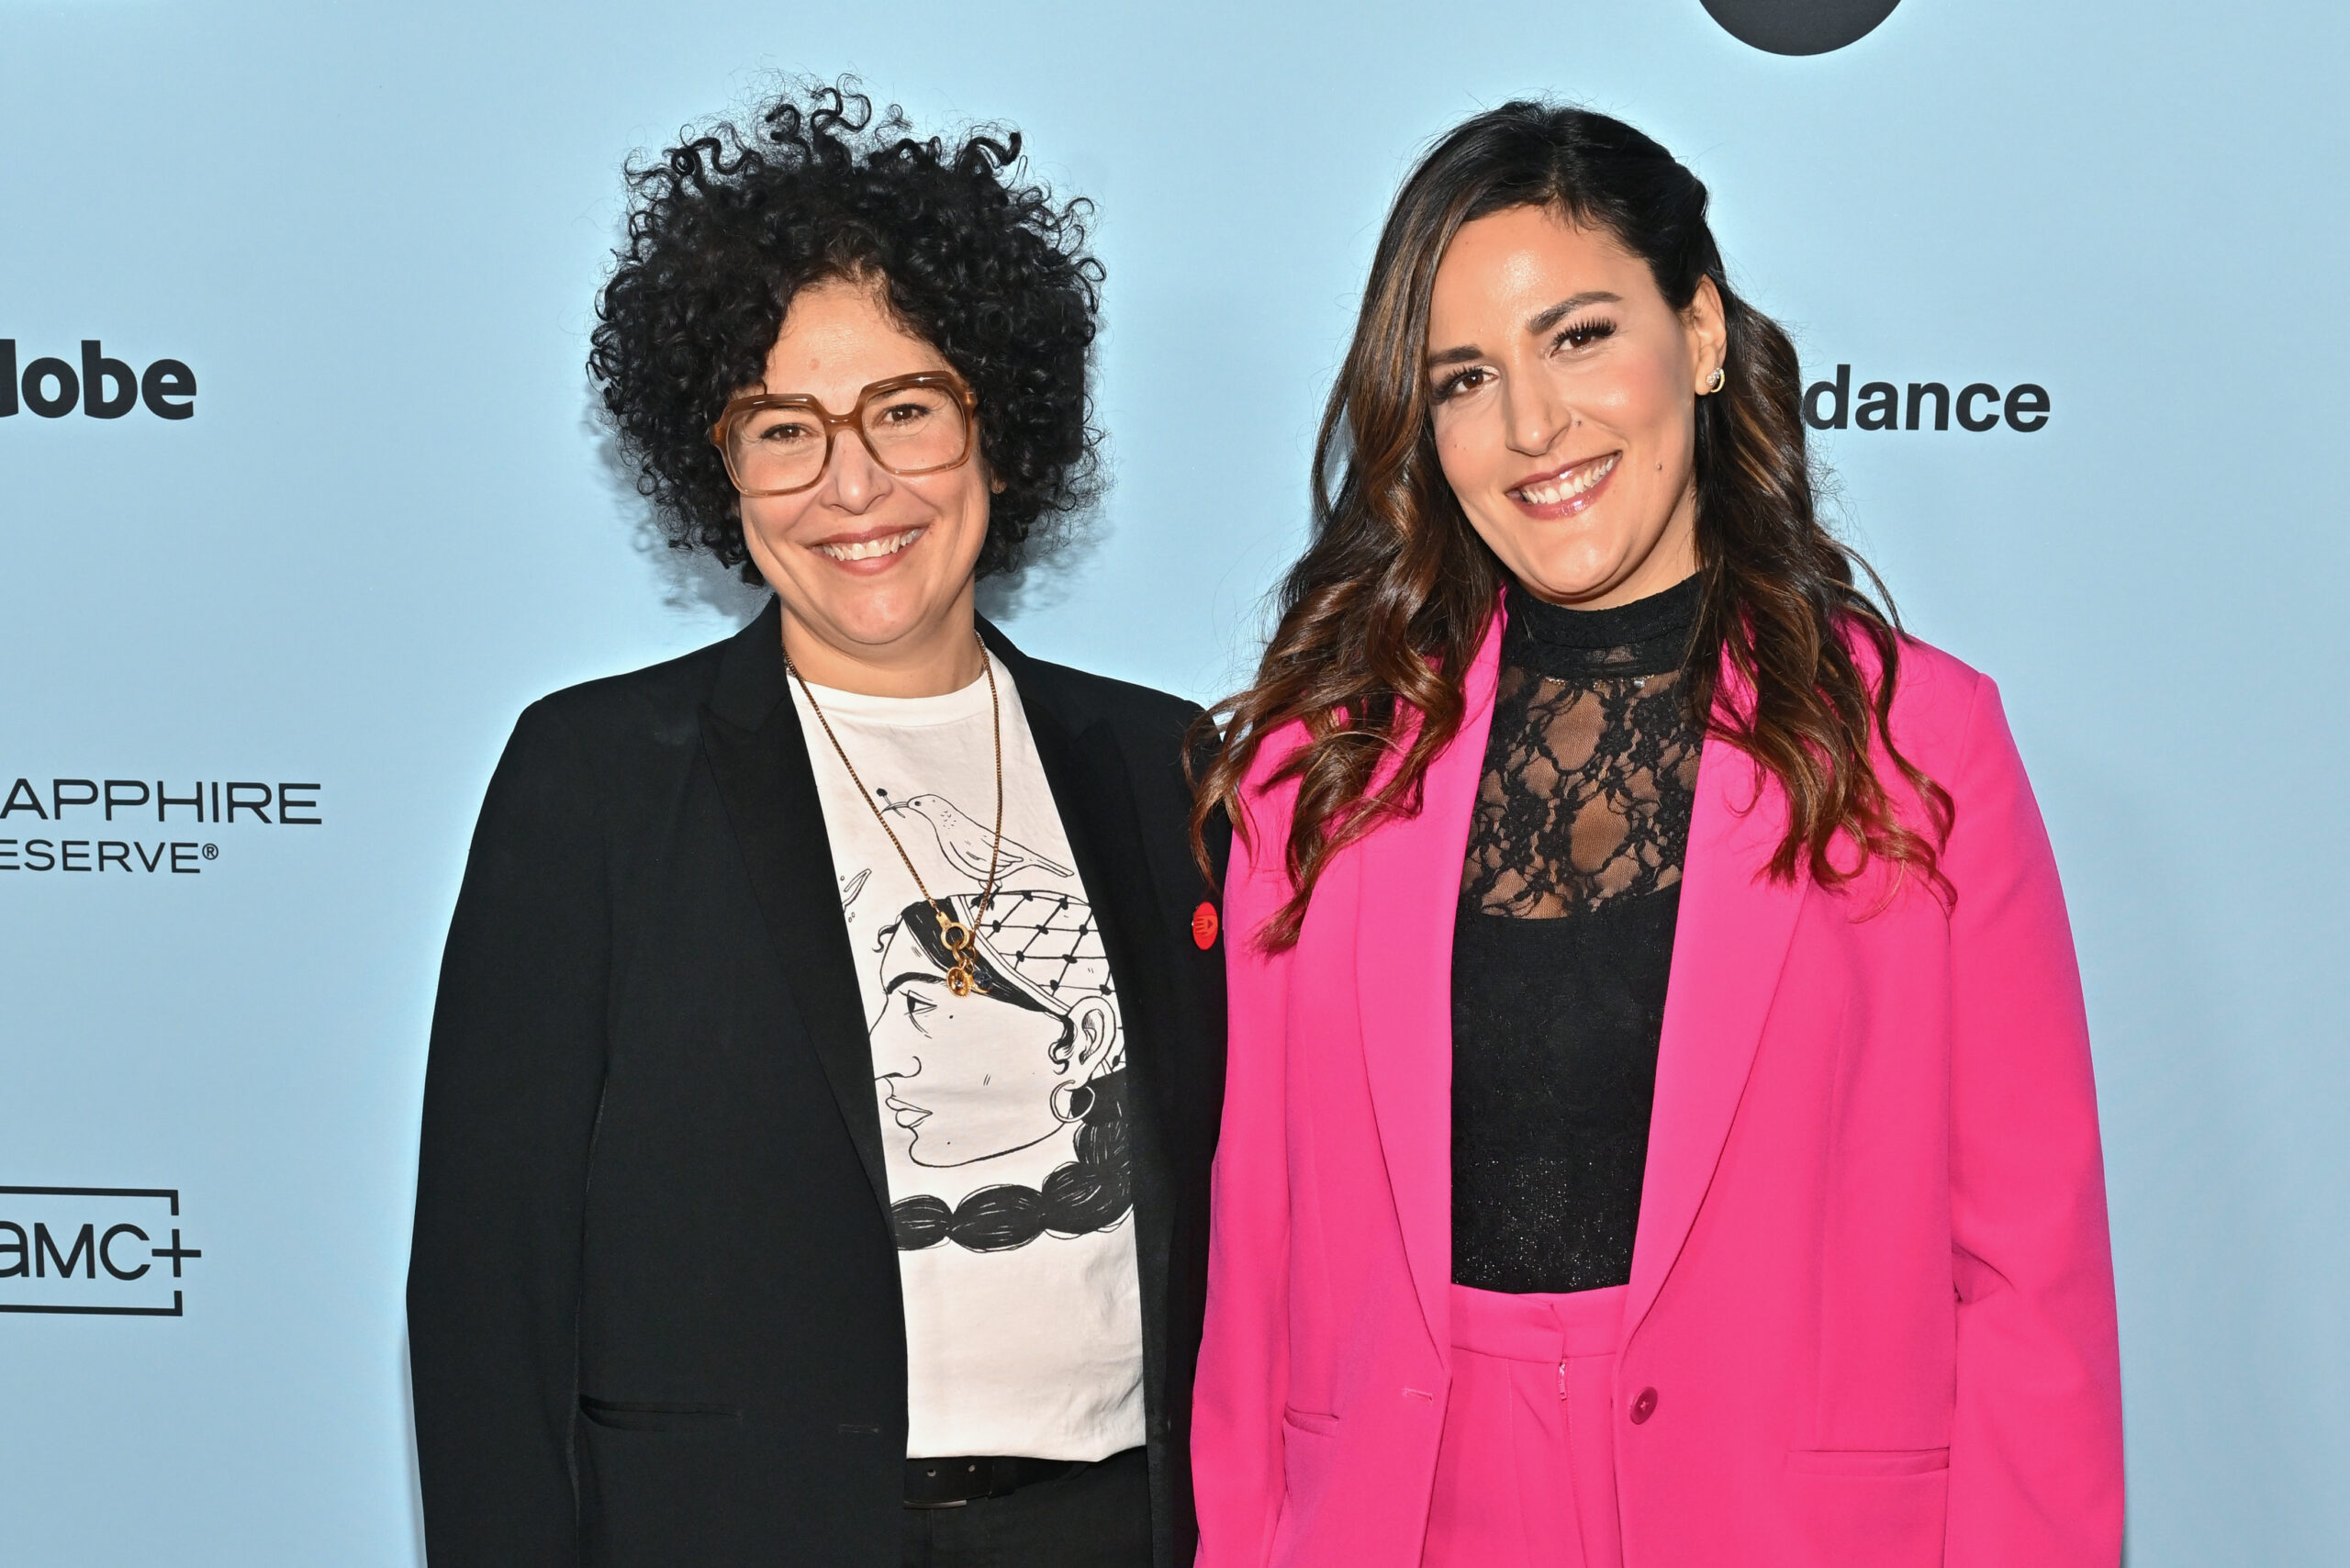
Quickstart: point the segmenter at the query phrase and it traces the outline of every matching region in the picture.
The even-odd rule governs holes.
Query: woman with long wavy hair
[[[1193,1442],[1204,1568],[1259,1565],[2096,1565],[2117,1561],[2122,1498],[2115,1313],[2094,1092],[2077,969],[2050,846],[1990,680],[1903,633],[1865,567],[1818,522],[1790,341],[1729,286],[1697,179],[1647,136],[1599,114],[1522,101],[1474,117],[1434,146],[1394,201],[1317,450],[1315,537],[1282,588],[1278,631],[1200,783],[1202,827],[1227,809],[1238,830],[1225,896],[1232,1032]]]

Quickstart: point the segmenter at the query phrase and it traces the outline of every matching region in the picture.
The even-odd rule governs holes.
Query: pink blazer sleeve
[[[1262,797],[1250,790],[1249,834],[1236,836],[1227,880],[1225,920],[1229,1017],[1226,1091],[1211,1187],[1214,1215],[1203,1338],[1198,1369],[1192,1438],[1200,1538],[1199,1568],[1259,1568],[1268,1560],[1283,1498],[1281,1422],[1288,1382],[1289,1173],[1286,1143],[1286,1032],[1288,954],[1268,955],[1255,946],[1254,935],[1286,894],[1281,858],[1292,788]]]
[[[2117,1329],[2098,1129],[2086,1020],[2069,924],[2049,842],[1992,681],[1982,678],[1974,696],[1955,777],[1947,781],[1958,808],[1942,865],[1959,894],[1952,921],[1951,1208],[1957,1306],[1956,1407],[1951,1443],[1946,1560],[1949,1568],[2110,1568],[2119,1559],[2122,1521],[2122,1465]]]

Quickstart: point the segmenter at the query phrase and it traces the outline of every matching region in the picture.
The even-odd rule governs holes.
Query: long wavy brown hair
[[[1335,856],[1390,818],[1417,812],[1427,766],[1456,737],[1465,714],[1464,678],[1493,618],[1505,570],[1466,518],[1438,465],[1424,361],[1430,297],[1439,261],[1460,226],[1502,210],[1537,205],[1608,234],[1645,261],[1668,304],[1685,310],[1704,277],[1719,292],[1727,330],[1724,386],[1697,402],[1694,482],[1702,604],[1682,681],[1690,719],[1751,756],[1785,790],[1790,820],[1767,872],[1837,887],[1876,859],[1924,877],[1946,902],[1954,896],[1937,862],[1953,814],[1950,795],[1902,755],[1888,730],[1903,637],[1881,580],[1818,521],[1802,417],[1798,358],[1785,332],[1731,289],[1707,217],[1707,188],[1658,143],[1621,121],[1578,108],[1519,100],[1473,117],[1437,142],[1402,186],[1382,232],[1353,339],[1322,421],[1313,465],[1313,539],[1279,591],[1279,622],[1252,686],[1217,707],[1213,757],[1196,778],[1195,846],[1220,809],[1248,836],[1241,784],[1270,736],[1296,722],[1307,737],[1272,776],[1299,785],[1283,859],[1292,894],[1255,938],[1274,951],[1294,944],[1317,881]],[[1923,807],[1923,833],[1903,820],[1872,756],[1877,749]]]

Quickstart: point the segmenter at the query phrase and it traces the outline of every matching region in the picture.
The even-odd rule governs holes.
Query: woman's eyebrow
[[[911,982],[919,981],[934,985],[942,983],[943,976],[923,969],[899,973],[885,981],[884,990],[885,995],[892,993],[901,986]]]
[[[1606,290],[1590,290],[1572,295],[1540,312],[1528,320],[1525,330],[1530,335],[1541,335],[1569,315],[1589,305],[1600,303],[1621,303],[1621,297]]]

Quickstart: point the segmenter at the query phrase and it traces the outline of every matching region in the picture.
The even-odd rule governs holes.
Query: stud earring
[[[1724,369],[1718,365],[1713,371],[1707,381],[1700,389],[1700,396],[1718,393],[1725,385],[1726,377]]]

